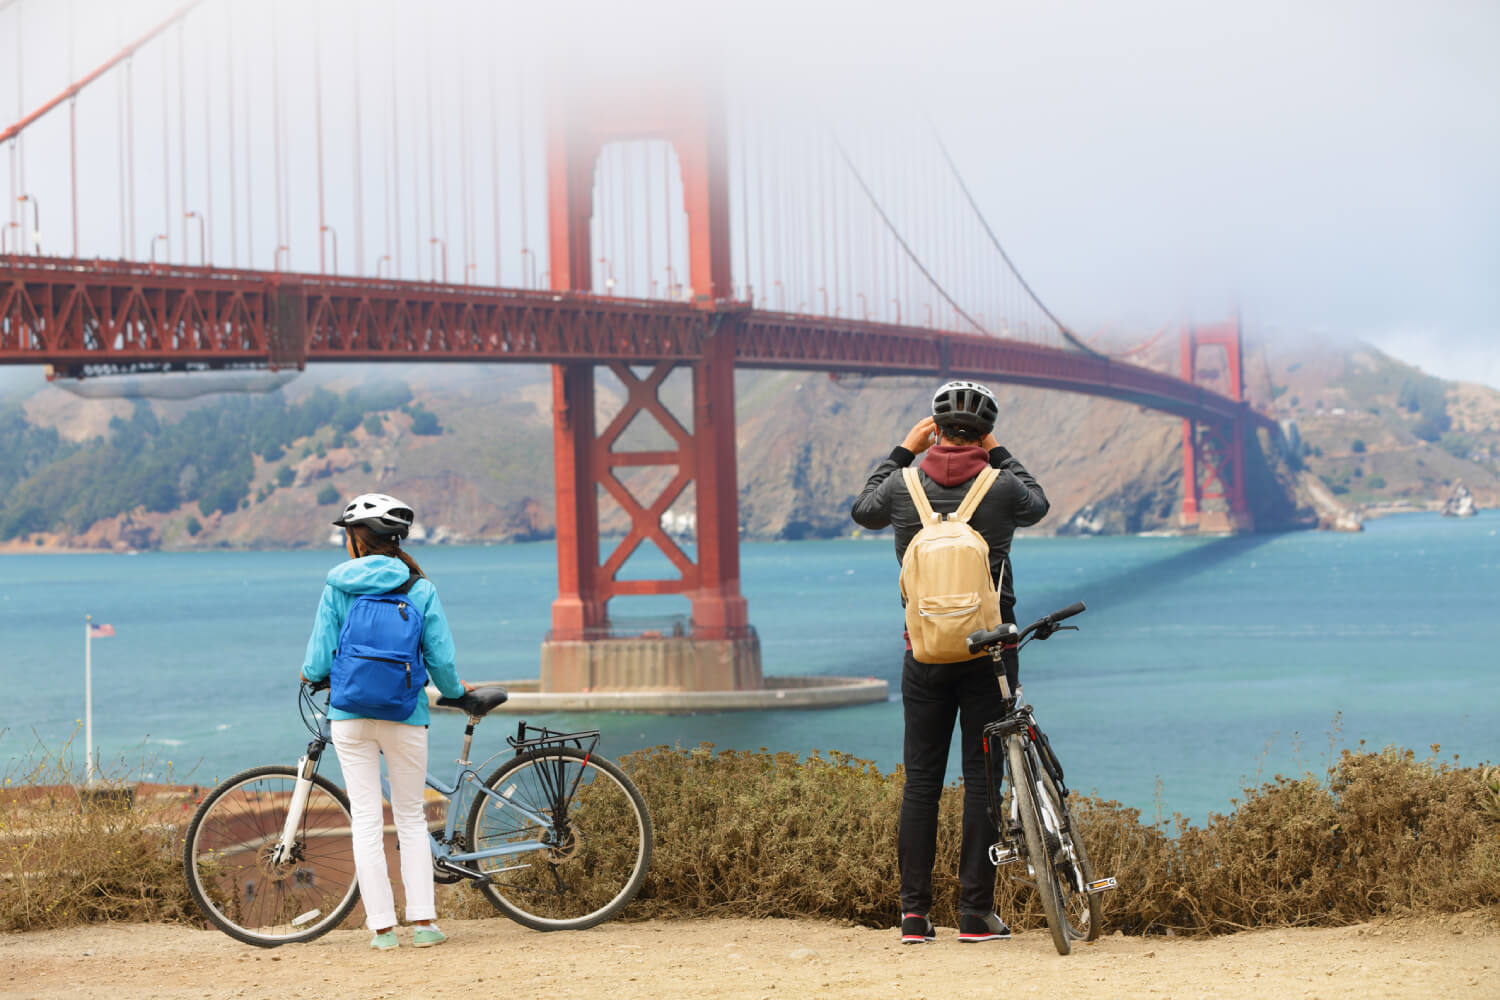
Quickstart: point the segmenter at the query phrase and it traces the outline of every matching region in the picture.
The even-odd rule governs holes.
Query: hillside
[[[0,404],[0,431],[11,443],[0,457],[0,545],[10,551],[52,548],[246,548],[325,545],[341,499],[367,489],[394,493],[414,503],[428,542],[549,538],[553,531],[549,370],[522,366],[372,366],[311,370],[274,394],[175,400],[82,399],[52,386],[15,389]],[[1274,345],[1250,348],[1245,367],[1249,397],[1289,421],[1301,446],[1289,460],[1263,431],[1250,458],[1269,470],[1253,500],[1263,530],[1315,524],[1308,487],[1294,487],[1298,463],[1340,502],[1376,510],[1433,506],[1462,480],[1484,508],[1500,504],[1500,393],[1475,385],[1443,383],[1365,347],[1337,350]],[[847,511],[869,470],[925,411],[926,379],[832,379],[807,373],[742,372],[737,376],[738,452],[742,533],[751,538],[827,537],[851,532]],[[1122,533],[1173,529],[1181,495],[1181,421],[1102,399],[1005,386],[998,389],[1003,415],[996,434],[1041,480],[1054,506],[1038,533]],[[672,478],[670,468],[621,469],[622,483],[644,503]],[[680,370],[665,382],[661,399],[685,426],[690,421],[690,379]],[[617,448],[657,448],[671,441],[652,419],[641,418],[624,433]],[[613,375],[600,370],[597,420],[605,427],[626,394]],[[606,532],[624,531],[625,518],[602,489],[600,515]],[[691,486],[672,507],[677,516],[692,511]],[[1169,367],[1173,352],[1164,346],[1156,363]]]

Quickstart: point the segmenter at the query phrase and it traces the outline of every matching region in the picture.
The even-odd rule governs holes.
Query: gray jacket
[[[1012,574],[1005,570],[1014,529],[1038,523],[1047,512],[1050,504],[1034,478],[1003,446],[989,451],[989,465],[1002,470],[969,522],[987,541],[990,565],[1003,606],[1015,605]],[[902,560],[906,548],[921,526],[918,513],[899,471],[914,461],[914,453],[899,445],[873,471],[851,510],[853,521],[872,531],[894,526],[896,558]],[[945,483],[933,478],[924,469],[918,474],[934,512],[945,514],[955,511],[967,492],[977,471],[962,481]]]

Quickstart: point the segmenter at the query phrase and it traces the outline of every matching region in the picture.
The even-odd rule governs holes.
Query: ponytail
[[[399,538],[395,536],[378,534],[365,525],[348,525],[345,530],[349,532],[355,543],[355,549],[359,556],[380,555],[396,558],[405,564],[412,573],[419,577],[427,577],[413,557],[400,547]]]

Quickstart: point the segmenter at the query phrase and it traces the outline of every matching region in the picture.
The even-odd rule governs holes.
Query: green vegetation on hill
[[[436,429],[436,417],[411,406],[411,390],[403,383],[391,383],[341,394],[318,388],[303,401],[289,405],[280,393],[262,397],[231,396],[196,409],[174,423],[162,423],[147,403],[138,402],[128,419],[113,418],[107,435],[79,444],[64,441],[54,430],[32,427],[18,409],[0,413],[0,435],[19,444],[0,453],[0,540],[60,529],[80,533],[99,520],[141,508],[162,513],[195,502],[201,515],[235,510],[250,497],[255,454],[269,462],[281,461],[292,443],[330,429],[338,443],[362,424],[384,427],[378,414],[399,408],[424,414]],[[276,472],[276,485],[287,487],[295,478],[290,466],[282,465]],[[425,426],[424,433],[441,433]]]

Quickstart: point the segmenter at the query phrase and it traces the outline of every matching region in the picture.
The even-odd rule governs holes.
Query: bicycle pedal
[[[1118,888],[1117,882],[1114,877],[1106,877],[1096,879],[1085,884],[1085,891],[1090,894],[1096,894],[1109,890]]]
[[[996,843],[988,848],[989,856],[991,863],[998,867],[1015,862],[1019,859],[1019,855],[1015,848]]]

